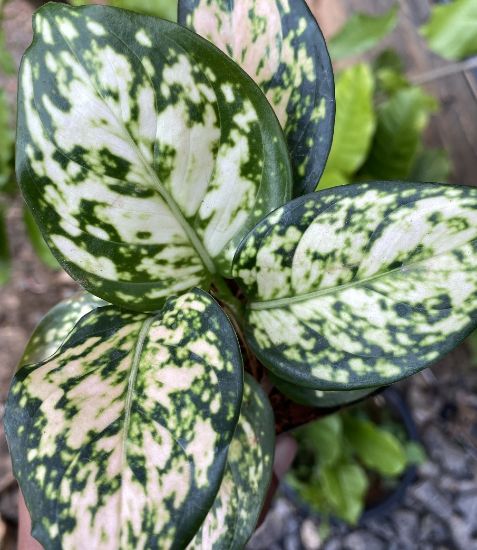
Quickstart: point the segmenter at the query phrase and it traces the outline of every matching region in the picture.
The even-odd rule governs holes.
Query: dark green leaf
[[[336,89],[336,98],[337,112],[333,142],[325,171],[319,183],[318,190],[349,182],[353,174],[361,167],[367,156],[375,128],[375,118],[373,102],[374,81],[370,66],[364,64],[358,64],[342,72],[337,80]]]
[[[60,266],[48,247],[29,209],[25,206],[23,210],[23,216],[25,225],[30,242],[36,254],[45,265],[53,269],[59,269]]]
[[[9,395],[5,418],[5,427],[14,469],[32,518],[34,536],[48,549],[85,547],[112,550],[135,548],[184,548],[196,533],[213,503],[222,479],[242,400],[243,374],[239,346],[229,321],[219,306],[204,291],[194,290],[178,298],[168,299],[162,311],[151,315],[128,312],[109,306],[96,309],[81,319],[57,353],[42,363],[23,367],[16,374]]]
[[[304,0],[276,0],[262,1],[237,0],[233,2],[221,0],[179,0],[179,21],[212,42],[231,57],[256,81],[271,103],[286,134],[294,175],[294,195],[298,196],[314,190],[323,171],[331,145],[335,110],[333,72],[325,42],[317,23]]]
[[[299,198],[274,212],[257,225],[242,243],[235,260],[234,274],[248,297],[246,337],[261,362],[278,376],[295,384],[322,390],[345,390],[370,388],[400,380],[422,369],[455,347],[477,325],[477,189],[469,187],[391,182],[379,182],[339,187]]]
[[[447,59],[453,60],[457,60],[477,54],[477,2],[474,0],[454,0],[453,2],[443,5],[433,6],[430,20],[421,29],[421,33],[427,41],[430,48],[436,53]]]
[[[291,174],[284,137],[271,107],[257,86],[230,59],[212,45],[184,27],[162,20],[104,6],[71,7],[51,2],[37,11],[34,19],[35,37],[21,65],[17,143],[17,173],[22,191],[51,250],[69,274],[91,292],[114,304],[142,311],[158,309],[168,296],[199,286],[207,289],[213,276],[230,274],[232,258],[239,242],[261,217],[289,199],[291,191]]]
[[[275,433],[274,415],[266,395],[261,388],[251,376],[245,376],[244,394],[240,418],[228,454],[227,465],[220,489],[213,506],[199,532],[188,547],[188,549],[216,550],[242,550],[255,529],[271,479],[273,462]]]
[[[374,16],[362,13],[356,13],[351,16],[340,31],[332,37],[329,43],[330,54],[333,60],[338,60],[343,58],[360,54],[374,47],[390,33],[394,30],[398,19],[398,7],[396,4],[387,12],[382,15]]]
[[[368,179],[408,179],[422,143],[422,134],[428,123],[430,115],[437,110],[436,100],[417,87],[398,90],[393,96],[378,107],[377,114],[377,127],[369,156],[362,170]]]
[[[425,149],[419,153],[416,159],[409,178],[414,181],[431,182],[448,182],[452,168],[451,160],[448,154],[445,150],[435,149]]]
[[[399,476],[404,470],[407,464],[407,459],[405,450],[399,440],[390,432],[377,426],[373,423],[367,420],[354,417],[349,414],[345,416],[344,425],[345,437],[350,441],[354,451],[365,466],[385,476]]]

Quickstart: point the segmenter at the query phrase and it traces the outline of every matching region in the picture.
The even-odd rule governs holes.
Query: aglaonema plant
[[[333,74],[323,38],[304,1],[214,2],[203,0],[179,2],[180,25],[103,6],[74,8],[48,3],[34,17],[34,40],[23,59],[19,80],[17,147],[17,175],[24,196],[50,248],[65,270],[88,291],[56,306],[35,330],[10,390],[4,422],[15,472],[32,519],[32,533],[46,549],[75,548],[242,548],[255,528],[271,476],[275,430],[274,415],[265,387],[305,405],[320,407],[345,404],[425,368],[460,342],[477,324],[477,190],[470,187],[383,182],[349,185],[313,194],[330,148],[334,115]],[[275,416],[283,415],[279,400],[274,400]]]

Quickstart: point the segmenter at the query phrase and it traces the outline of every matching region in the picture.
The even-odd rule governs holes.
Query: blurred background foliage
[[[295,432],[299,445],[298,454],[285,480],[296,494],[299,502],[303,503],[322,518],[342,520],[354,526],[358,523],[366,506],[372,504],[378,490],[379,497],[394,490],[408,466],[422,464],[426,458],[425,453],[420,444],[410,438],[401,422],[394,415],[384,400],[379,408],[372,400],[306,425]],[[329,529],[326,521],[321,523],[324,530]],[[326,539],[327,532],[321,534]]]

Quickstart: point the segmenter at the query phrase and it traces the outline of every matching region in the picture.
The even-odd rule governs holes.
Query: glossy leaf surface
[[[79,293],[60,302],[46,314],[35,328],[28,342],[21,360],[19,367],[23,366],[27,364],[38,363],[47,359],[55,353],[75,326],[78,321],[94,309],[108,305],[110,305],[93,295],[86,293]]]
[[[33,520],[33,534],[46,548],[80,548],[87,540],[88,547],[114,550],[130,548],[183,548],[192,539],[213,503],[222,479],[229,447],[237,422],[242,398],[243,374],[239,348],[233,329],[220,307],[204,291],[194,290],[178,298],[169,299],[160,313],[150,315],[128,312],[110,306],[97,309],[81,319],[57,353],[42,363],[21,368],[15,376],[8,399],[5,426],[15,471]]]
[[[258,358],[276,375],[295,384],[323,390],[356,389],[384,385],[415,373],[448,352],[470,332],[477,322],[477,188],[455,186],[378,182],[340,187],[299,198],[271,214],[256,227],[243,243],[236,258],[235,274],[249,298],[247,337]]]
[[[294,195],[298,196],[314,190],[323,171],[332,141],[334,115],[335,111],[333,73],[325,42],[319,27],[304,0],[236,0],[232,2],[224,0],[179,0],[179,21],[209,40],[230,56],[256,81],[271,103],[286,134],[294,175]]]
[[[17,173],[22,191],[50,247],[68,273],[94,294],[114,304],[141,311],[158,309],[168,296],[199,286],[207,288],[214,273],[228,274],[235,250],[242,237],[266,213],[287,201],[291,191],[291,176],[283,133],[268,102],[255,84],[230,59],[205,40],[173,23],[105,6],[68,7],[54,2],[39,9],[34,18],[35,38],[23,60],[21,69],[17,142]]]
[[[273,462],[275,433],[274,415],[266,395],[254,379],[247,374],[245,378],[244,393],[240,418],[229,451],[226,468],[220,489],[213,506],[200,530],[189,546],[188,549],[217,550],[241,550],[255,529],[271,479]]]

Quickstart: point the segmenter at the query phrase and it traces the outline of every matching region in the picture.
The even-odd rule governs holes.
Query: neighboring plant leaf
[[[330,39],[328,43],[330,54],[333,60],[336,61],[346,57],[353,56],[364,53],[375,46],[389,34],[393,31],[396,26],[398,19],[398,6],[394,5],[389,11],[381,15],[374,16],[363,13],[355,13],[350,17],[340,31]]]
[[[9,243],[5,213],[4,208],[0,204],[0,287],[8,282],[10,278],[11,266],[11,259],[9,247]]]
[[[355,464],[344,463],[342,464],[333,465],[323,467],[320,473],[320,480],[323,488],[323,492],[331,504],[333,513],[344,520],[351,524],[356,524],[362,514],[364,507],[364,497],[368,488],[368,480],[365,471],[359,465]]]
[[[375,128],[375,118],[373,102],[374,81],[370,66],[366,64],[359,64],[343,71],[337,79],[336,90],[336,99],[337,111],[333,142],[327,164],[317,189],[328,188],[338,184],[347,183],[352,175],[360,168],[366,158]]]
[[[373,69],[375,77],[377,94],[383,93],[387,96],[391,96],[400,90],[411,86],[405,75],[405,70],[403,61],[401,57],[395,50],[387,49],[382,52],[376,59],[373,64]]]
[[[422,143],[422,134],[428,123],[431,114],[437,110],[437,101],[420,88],[414,87],[397,91],[393,96],[378,107],[377,114],[377,127],[369,156],[362,170],[363,174],[369,179],[408,179]]]
[[[294,175],[294,195],[298,196],[314,190],[324,168],[332,142],[335,107],[333,73],[325,42],[317,23],[304,0],[271,0],[267,2],[257,2],[253,0],[236,0],[232,2],[209,0],[179,0],[179,22],[189,27],[216,45],[231,57],[256,81],[271,103],[286,134]]]
[[[245,375],[244,393],[240,418],[228,454],[227,465],[220,489],[213,506],[200,530],[188,548],[208,550],[242,550],[254,531],[261,512],[272,474],[275,434],[274,416],[266,394],[251,376]]]
[[[355,452],[364,465],[384,476],[399,476],[404,470],[407,464],[407,456],[404,448],[400,442],[393,434],[386,430],[378,427],[374,423],[364,419],[354,417],[348,414],[344,419],[344,427],[345,435],[352,445]]]
[[[456,0],[445,5],[433,6],[430,20],[420,30],[421,34],[427,41],[429,48],[436,53],[449,60],[459,60],[477,54],[477,3],[473,0]]]
[[[4,30],[0,28],[0,71],[7,75],[14,75],[16,71],[15,63],[8,49],[6,43]],[[0,12],[0,26],[3,22],[2,19],[2,15]],[[2,8],[0,5],[0,11]]]
[[[424,447],[419,443],[415,441],[409,441],[405,443],[404,449],[406,454],[406,458],[407,464],[415,465],[419,466],[423,464],[427,461],[427,456]]]
[[[448,182],[452,168],[452,164],[449,155],[445,150],[437,149],[427,149],[420,152],[417,157],[413,166],[410,177],[413,181],[432,182]]]
[[[341,416],[338,414],[333,414],[324,418],[306,425],[297,432],[296,436],[301,447],[311,449],[317,454],[317,461],[321,465],[331,465],[337,463],[341,456],[343,443],[343,425]]]
[[[248,297],[246,338],[262,363],[278,376],[295,384],[323,390],[357,389],[389,384],[419,371],[455,347],[477,325],[477,189],[469,187],[391,182],[378,182],[340,187],[296,199],[267,217],[244,240],[235,259],[235,276]]]
[[[51,2],[37,11],[34,19],[35,37],[21,65],[17,146],[17,174],[24,195],[50,248],[67,272],[92,293],[116,305],[144,311],[158,309],[167,297],[199,285],[208,289],[212,276],[230,274],[230,264],[239,241],[264,214],[287,201],[291,192],[291,176],[284,137],[271,107],[256,85],[223,53],[187,29],[166,21],[104,6],[71,7]]]
[[[216,302],[203,291],[194,290],[178,298],[168,299],[162,311],[150,315],[123,311],[111,306],[99,308],[83,317],[55,355],[41,364],[22,367],[14,378],[7,403],[5,426],[14,469],[32,518],[33,534],[46,548],[79,548],[87,541],[88,547],[114,550],[130,548],[183,548],[193,537],[213,503],[222,479],[229,445],[237,423],[242,396],[243,376],[239,346],[230,322]]]
[[[19,367],[27,364],[38,363],[47,359],[57,351],[68,335],[73,329],[78,321],[92,310],[109,304],[90,294],[82,292],[76,294],[71,297],[66,299],[59,303],[46,314],[35,329],[30,338],[20,362]]]
[[[1,145],[0,150],[0,192],[10,192],[14,182],[14,133],[12,129],[11,118],[11,109],[6,96],[4,90],[0,88],[0,141]]]
[[[297,385],[282,379],[269,372],[269,378],[279,391],[295,402],[306,406],[322,408],[341,406],[355,402],[364,398],[377,390],[379,388],[369,388],[357,390],[339,391],[328,391],[316,390],[302,386]]]
[[[42,235],[29,209],[25,206],[23,210],[23,216],[25,225],[30,242],[36,254],[45,265],[50,268],[56,270],[60,268],[58,262],[51,252]]]

